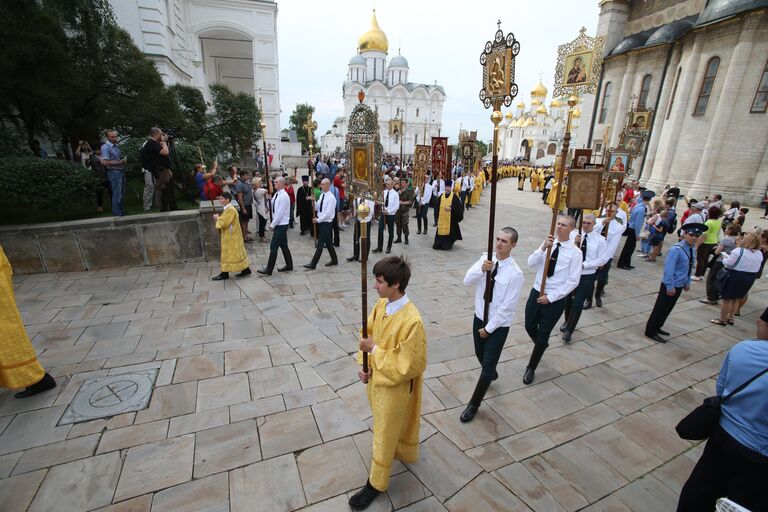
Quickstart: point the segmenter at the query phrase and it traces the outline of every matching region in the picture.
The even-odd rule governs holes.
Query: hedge
[[[93,205],[95,191],[98,181],[94,172],[70,161],[35,157],[8,157],[0,159],[0,182],[4,185],[3,201],[5,202],[61,212],[73,205]]]

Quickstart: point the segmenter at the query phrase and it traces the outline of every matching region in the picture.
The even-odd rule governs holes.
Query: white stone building
[[[269,0],[109,0],[118,24],[130,33],[137,46],[154,62],[167,85],[179,83],[196,87],[209,99],[209,84],[221,83],[236,91],[253,95],[255,100],[261,89],[266,127],[267,143],[274,146],[273,167],[280,164],[280,115],[277,33],[277,3]]]
[[[562,149],[563,136],[565,131],[568,108],[565,98],[555,98],[546,106],[548,90],[541,82],[530,92],[531,104],[528,109],[522,100],[515,106],[514,115],[512,111],[506,112],[499,129],[499,159],[511,159],[521,157],[536,165],[552,165]],[[595,95],[585,95],[575,107],[572,118],[570,150],[586,147],[588,136],[588,122],[582,124],[582,116],[585,110],[591,112]]]
[[[343,85],[344,115],[336,118],[328,133],[320,137],[322,153],[332,153],[338,149],[344,151],[348,117],[358,102],[358,94],[361,89],[366,94],[365,102],[378,113],[381,141],[385,153],[399,154],[402,145],[403,155],[412,155],[416,144],[429,144],[432,136],[439,136],[442,126],[442,113],[446,95],[443,86],[409,82],[409,64],[400,52],[388,61],[388,41],[386,35],[379,27],[374,10],[370,29],[358,39],[358,54],[350,59],[348,73]],[[390,122],[403,118],[403,136],[392,134]]]
[[[602,0],[597,34],[606,36],[606,56],[591,144],[617,146],[630,104],[652,106],[656,111],[645,150],[632,166],[644,185],[660,191],[667,183],[678,183],[684,195],[697,198],[721,192],[727,201],[735,199],[754,204],[762,199],[768,186],[768,59],[768,0],[659,0],[651,1]],[[608,141],[602,140],[608,130]]]

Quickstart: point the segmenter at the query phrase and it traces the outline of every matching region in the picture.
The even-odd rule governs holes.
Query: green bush
[[[3,184],[5,200],[12,203],[60,212],[74,205],[93,205],[97,180],[94,172],[70,161],[33,157],[9,157],[0,159],[0,180]]]

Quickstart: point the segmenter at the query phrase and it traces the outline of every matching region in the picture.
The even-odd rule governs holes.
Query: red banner
[[[432,146],[431,150],[432,158],[432,176],[441,179],[447,179],[450,175],[450,155],[448,151],[447,137],[432,137]]]

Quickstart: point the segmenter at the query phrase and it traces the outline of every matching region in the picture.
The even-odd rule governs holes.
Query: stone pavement
[[[17,300],[41,361],[59,381],[58,389],[27,400],[15,400],[8,391],[0,391],[0,511],[290,511],[305,508],[314,511],[347,511],[346,498],[364,484],[370,463],[371,417],[353,355],[360,321],[359,266],[345,263],[327,270],[306,272],[299,266],[310,259],[312,244],[295,229],[289,234],[297,272],[211,283],[217,264],[194,263],[169,267],[143,267],[94,272],[16,276]],[[414,270],[408,294],[422,312],[428,336],[428,364],[424,393],[420,461],[409,465],[396,464],[389,492],[375,502],[371,510],[442,511],[658,511],[674,510],[678,493],[703,447],[678,439],[672,426],[710,393],[726,350],[736,342],[755,335],[754,322],[768,300],[768,282],[761,278],[735,327],[711,326],[716,310],[700,303],[705,285],[697,283],[680,300],[666,327],[672,334],[670,344],[659,345],[641,335],[658,287],[662,264],[637,261],[634,272],[612,269],[604,307],[585,311],[570,347],[554,337],[531,387],[520,382],[532,346],[522,328],[524,300],[534,277],[525,264],[528,254],[542,241],[551,219],[538,194],[516,191],[516,180],[500,181],[497,226],[512,225],[520,231],[520,242],[512,254],[526,273],[524,294],[499,367],[499,376],[474,422],[464,425],[458,419],[479,375],[470,336],[473,290],[462,287],[463,273],[486,246],[489,189],[461,226],[465,239],[451,252],[432,252],[433,226],[428,236],[411,235],[411,244],[393,246],[408,255]],[[57,424],[82,383],[93,378],[150,369],[159,371],[148,409],[73,425]],[[254,270],[265,262],[266,245],[255,243],[250,248]],[[351,253],[351,232],[342,233],[341,261]]]

